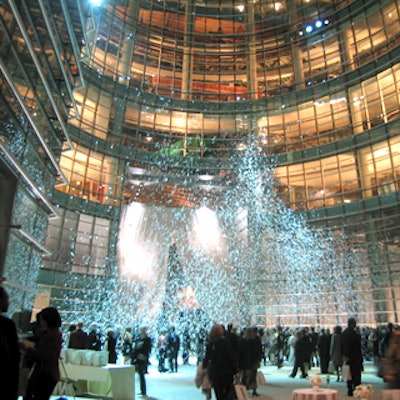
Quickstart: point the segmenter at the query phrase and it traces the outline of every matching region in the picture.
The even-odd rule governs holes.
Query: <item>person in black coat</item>
[[[239,343],[240,339],[238,334],[237,334],[235,329],[233,326],[233,324],[229,323],[227,327],[226,337],[230,344],[231,350],[233,355],[236,362],[237,364],[239,357]]]
[[[169,364],[169,372],[177,372],[178,370],[178,357],[180,346],[180,339],[179,335],[175,332],[175,327],[171,327],[166,339],[166,353],[168,358]]]
[[[100,331],[96,325],[93,325],[88,335],[87,341],[88,343],[88,349],[97,351],[101,351],[102,347],[102,336]]]
[[[216,400],[228,400],[228,396],[234,391],[233,385],[234,377],[239,378],[237,363],[231,349],[229,340],[226,339],[225,334],[225,330],[223,326],[219,324],[214,324],[209,334],[208,342],[205,357],[203,361],[203,368],[206,369],[214,390],[216,398]]]
[[[244,333],[243,337],[239,343],[239,368],[241,375],[242,384],[244,384],[248,390],[253,390],[253,396],[258,396],[257,390],[257,384],[256,379],[257,375],[257,371],[260,365],[262,349],[260,338],[256,334],[255,330],[251,328],[247,328]]]
[[[1,397],[7,400],[16,400],[18,396],[19,370],[20,353],[17,333],[15,323],[10,319],[0,314],[0,374],[3,384],[1,388]],[[0,286],[0,313],[8,312],[9,302],[8,294],[4,288]]]
[[[57,309],[53,307],[47,307],[40,311],[37,315],[40,330],[35,343],[29,340],[25,340],[20,343],[20,347],[25,353],[27,358],[31,360],[33,366],[28,379],[24,400],[46,400],[50,399],[52,393],[60,377],[59,361],[61,352],[62,342],[62,335],[60,329],[62,323],[60,315]]]
[[[306,330],[301,331],[296,333],[296,341],[294,347],[294,365],[292,373],[288,376],[294,378],[297,374],[299,367],[301,371],[301,378],[308,378],[307,372],[304,366],[309,363],[311,351],[310,341],[308,335],[306,335]]]
[[[70,334],[69,338],[68,347],[72,349],[87,349],[88,347],[88,337],[87,333],[83,330],[83,322],[78,322],[76,326],[76,330],[72,331]]]
[[[355,388],[361,384],[361,375],[363,367],[362,349],[361,342],[361,338],[360,334],[356,330],[356,322],[354,318],[349,318],[347,328],[343,331],[342,336],[342,348],[343,360],[349,365],[351,374],[351,379],[347,379],[347,384],[348,396],[353,396],[353,392]]]
[[[106,349],[108,352],[108,363],[112,364],[116,364],[117,360],[118,357],[116,348],[117,346],[117,341],[113,330],[109,330],[107,333],[106,345]]]
[[[147,331],[145,327],[142,327],[140,331],[140,335],[136,338],[134,342],[132,358],[132,362],[135,366],[140,380],[140,388],[141,392],[140,395],[145,396],[147,395],[147,390],[146,386],[145,375],[148,371],[148,363],[152,345],[151,338],[147,335]]]
[[[327,328],[322,330],[320,336],[319,334],[318,343],[318,350],[320,362],[320,368],[321,374],[328,374],[328,368],[330,359],[330,355],[331,337],[330,330]]]

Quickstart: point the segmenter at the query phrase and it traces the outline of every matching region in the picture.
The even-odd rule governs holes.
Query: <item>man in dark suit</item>
[[[353,392],[356,387],[361,384],[361,376],[363,365],[362,353],[361,346],[361,338],[360,334],[356,330],[356,322],[354,318],[349,318],[347,328],[343,331],[342,336],[342,347],[343,361],[349,365],[351,375],[347,381],[348,396],[353,396]]]
[[[78,322],[77,324],[77,328],[75,331],[71,332],[68,347],[74,349],[87,349],[88,347],[88,337],[87,333],[83,330],[83,322]]]

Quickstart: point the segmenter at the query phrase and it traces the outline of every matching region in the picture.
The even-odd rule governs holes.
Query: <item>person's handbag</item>
[[[257,385],[258,386],[262,386],[267,384],[266,381],[264,374],[263,375],[262,371],[257,371],[256,379]]]
[[[237,400],[248,400],[248,391],[245,385],[237,384],[234,385],[234,386],[236,394]]]
[[[342,367],[342,377],[344,381],[348,381],[352,380],[351,371],[350,367],[345,361]]]
[[[200,362],[197,368],[195,378],[195,384],[197,388],[201,388],[206,372],[203,367],[203,363],[201,362]]]
[[[212,388],[212,384],[209,378],[207,371],[207,369],[204,369],[202,361],[198,366],[196,371],[195,380],[195,384],[197,388],[201,388],[204,391],[213,389]]]

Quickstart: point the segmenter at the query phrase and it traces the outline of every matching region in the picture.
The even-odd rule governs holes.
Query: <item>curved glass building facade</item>
[[[400,170],[400,3],[395,0],[370,1],[366,0],[144,1],[122,0],[95,6],[83,0],[8,2],[0,6],[0,88],[0,156],[4,197],[0,211],[2,249],[1,270],[17,310],[51,304],[61,308],[66,321],[78,318],[113,320],[114,308],[138,308],[131,321],[153,322],[166,313],[170,322],[175,322],[173,314],[202,311],[209,319],[262,326],[335,325],[354,315],[362,325],[399,322],[400,218],[399,210]],[[219,223],[208,222],[208,238],[219,232],[210,242],[203,242],[197,231],[207,215],[198,211],[211,210]],[[216,295],[222,314],[214,307],[209,292],[218,292],[212,281],[222,282],[224,295]],[[176,246],[179,268],[171,267],[171,252]],[[235,294],[226,296],[229,286]]]

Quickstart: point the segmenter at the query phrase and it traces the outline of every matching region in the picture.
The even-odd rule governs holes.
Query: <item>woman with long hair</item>
[[[25,352],[27,357],[33,365],[28,380],[24,400],[48,400],[50,397],[60,377],[59,362],[62,344],[62,335],[60,330],[61,324],[61,318],[56,308],[51,307],[47,307],[37,314],[37,319],[39,331],[36,342],[25,340],[21,343],[21,347]]]
[[[234,376],[239,377],[237,363],[231,349],[229,341],[225,338],[225,330],[223,326],[219,324],[214,324],[209,334],[207,347],[205,357],[203,361],[203,367],[206,369],[214,389],[216,400],[228,400],[228,396],[232,393],[233,389]]]

